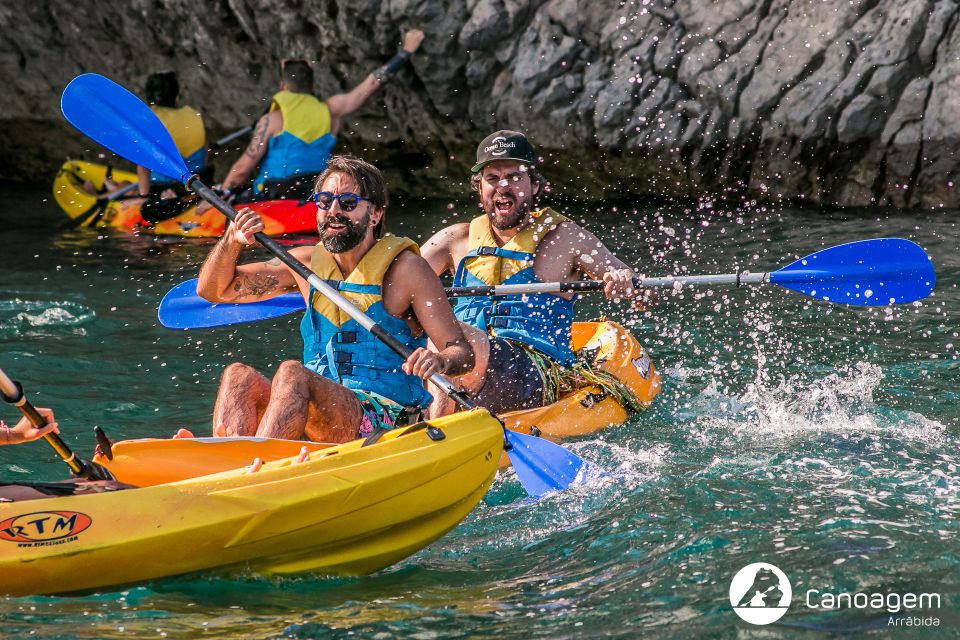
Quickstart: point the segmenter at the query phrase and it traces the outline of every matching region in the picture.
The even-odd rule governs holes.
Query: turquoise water
[[[650,410],[620,427],[569,444],[602,471],[587,484],[535,503],[523,499],[513,474],[500,476],[485,500],[455,531],[396,566],[368,578],[274,580],[190,576],[82,598],[4,598],[0,618],[9,637],[69,638],[158,637],[623,637],[805,637],[830,633],[941,637],[960,635],[957,517],[960,512],[960,363],[960,263],[956,212],[818,211],[759,206],[733,211],[708,203],[656,208],[609,202],[601,205],[568,205],[567,214],[581,220],[625,259],[650,275],[771,270],[824,246],[866,238],[897,235],[915,240],[931,254],[939,278],[934,297],[916,305],[873,310],[820,303],[776,287],[689,289],[668,293],[654,312],[642,316],[591,298],[578,307],[583,318],[604,314],[627,323],[651,352],[664,377],[664,391]],[[157,326],[156,307],[166,289],[195,274],[211,244],[57,228],[64,218],[45,191],[4,187],[0,261],[0,366],[21,381],[35,405],[55,407],[66,443],[87,455],[93,447],[91,428],[99,424],[115,439],[166,435],[184,426],[206,431],[220,369],[238,358],[266,370],[299,353],[296,317],[200,332],[173,332]],[[833,592],[940,592],[939,629],[890,629],[888,614],[872,610],[814,611],[803,606],[803,594],[810,588]],[[771,561],[789,576],[794,594],[792,607],[774,627],[751,627],[732,612],[727,595],[731,578],[742,566]],[[461,203],[408,201],[391,209],[391,230],[421,240],[440,223],[467,219],[474,209]],[[42,443],[0,449],[2,476],[9,481],[64,478],[65,468]]]

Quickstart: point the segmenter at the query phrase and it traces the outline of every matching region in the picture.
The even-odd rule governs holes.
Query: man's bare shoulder
[[[304,245],[293,248],[289,252],[290,254],[299,260],[309,265],[312,254],[314,249],[314,245]]]
[[[395,258],[390,268],[393,271],[402,271],[405,277],[413,275],[420,275],[424,271],[428,272],[431,276],[436,277],[426,260],[415,252],[410,250],[400,252]]]
[[[428,282],[439,281],[438,277],[425,259],[413,251],[404,251],[396,256],[384,276],[384,286],[397,291],[406,291],[411,299],[423,290],[423,285]]]
[[[594,235],[573,221],[566,219],[561,222],[544,236],[544,242],[562,244],[569,247],[574,247],[579,246],[584,243],[593,243],[596,239]]]
[[[470,223],[456,223],[438,231],[424,244],[431,244],[441,246],[448,246],[454,243],[462,241],[468,238]]]

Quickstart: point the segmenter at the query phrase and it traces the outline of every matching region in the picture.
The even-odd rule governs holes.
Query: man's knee
[[[243,381],[248,380],[252,377],[259,375],[254,368],[240,362],[234,362],[224,368],[221,378],[221,384],[233,386]]]
[[[296,360],[286,360],[279,365],[273,379],[273,385],[295,385],[304,384],[315,378],[320,377],[308,369],[300,362]]]

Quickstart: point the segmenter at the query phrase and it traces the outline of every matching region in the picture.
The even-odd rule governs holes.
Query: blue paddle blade
[[[303,310],[305,306],[303,297],[298,293],[288,293],[269,300],[250,303],[234,304],[214,304],[197,295],[197,278],[179,284],[169,291],[161,301],[158,312],[159,320],[164,327],[172,329],[200,329],[262,320],[281,316]]]
[[[148,106],[136,96],[118,84],[100,75],[89,73],[75,77],[66,87],[61,98],[61,109],[66,119],[78,130],[96,142],[120,156],[137,164],[184,183],[190,178],[191,174],[168,131]]]
[[[536,437],[522,434],[506,429],[506,440],[511,447],[507,452],[510,460],[525,491],[533,498],[538,498],[553,492],[563,490],[582,477],[588,467],[584,460],[569,450],[552,442]]]
[[[836,303],[864,306],[882,306],[907,303],[925,298],[933,291],[936,280],[931,260],[922,248],[909,240],[898,238],[883,238],[846,243],[813,253],[769,274],[771,282],[806,295]]]

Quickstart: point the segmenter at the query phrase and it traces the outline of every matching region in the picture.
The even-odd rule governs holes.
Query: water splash
[[[70,301],[56,301],[24,300],[16,298],[9,300],[0,300],[0,337],[33,337],[57,330],[63,329],[83,335],[85,331],[81,326],[95,318],[95,313],[84,305]]]
[[[880,406],[873,398],[884,379],[882,367],[866,362],[856,362],[823,377],[811,379],[810,375],[794,374],[776,382],[764,382],[760,376],[739,395],[727,395],[721,392],[716,382],[711,382],[695,403],[704,415],[698,421],[703,427],[727,429],[738,435],[748,437],[793,437],[827,432],[839,434],[895,433],[899,436],[935,444],[943,436],[944,426],[919,414]]]

